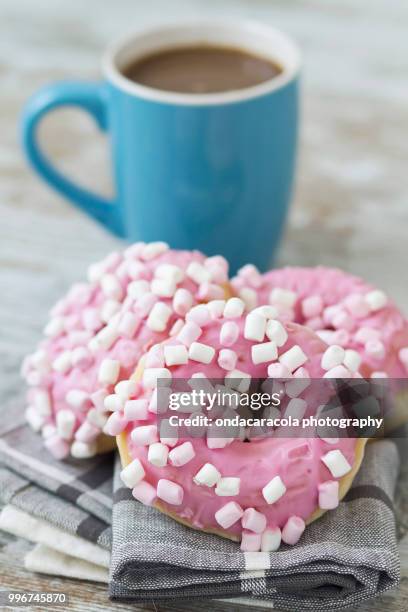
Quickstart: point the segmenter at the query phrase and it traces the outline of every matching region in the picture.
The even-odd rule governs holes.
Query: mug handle
[[[62,195],[68,198],[78,207],[93,217],[117,235],[123,236],[123,230],[119,219],[117,206],[114,201],[109,200],[77,185],[66,177],[53,166],[41,150],[37,141],[37,130],[40,120],[50,111],[59,107],[68,106],[75,106],[90,113],[101,130],[107,131],[107,102],[105,85],[101,83],[67,82],[62,82],[43,87],[29,99],[24,109],[22,119],[22,132],[23,148],[30,163],[40,176]]]

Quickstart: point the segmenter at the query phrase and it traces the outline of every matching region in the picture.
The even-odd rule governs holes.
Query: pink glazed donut
[[[136,243],[122,253],[114,252],[88,269],[88,282],[75,284],[64,298],[55,305],[44,331],[46,338],[40,344],[35,353],[27,357],[23,363],[22,372],[29,386],[26,416],[29,423],[36,431],[42,431],[45,446],[58,460],[67,457],[85,458],[112,448],[112,438],[101,435],[110,412],[114,407],[109,399],[116,384],[121,390],[120,381],[129,378],[141,356],[152,345],[163,340],[177,331],[177,322],[191,306],[200,302],[224,297],[228,281],[228,265],[222,257],[206,257],[199,252],[173,251],[162,241],[148,244]],[[114,426],[111,422],[108,433],[113,434]]]
[[[275,306],[278,316],[284,320],[294,321],[312,328],[327,344],[338,344],[347,349],[347,363],[351,370],[358,369],[364,377],[387,377],[395,379],[406,378],[408,373],[408,323],[406,319],[383,291],[376,288],[357,277],[337,269],[321,267],[312,268],[290,267],[275,270],[262,274],[251,264],[242,268],[231,282],[234,291],[246,301],[247,307],[251,309],[263,304],[269,304]]]
[[[123,466],[122,479],[138,501],[157,508],[188,526],[240,541],[242,551],[275,551],[282,541],[287,544],[295,544],[301,536],[306,524],[327,510],[335,508],[348,489],[362,459],[365,440],[352,438],[328,439],[314,438],[263,438],[255,441],[239,438],[218,438],[211,436],[208,428],[201,437],[176,435],[175,429],[163,436],[157,413],[162,411],[157,402],[157,381],[181,379],[193,387],[198,379],[212,384],[216,378],[224,385],[243,393],[249,388],[252,379],[287,378],[300,381],[337,375],[340,367],[343,374],[352,377],[353,373],[333,359],[333,351],[311,330],[291,322],[283,324],[271,318],[267,307],[260,311],[243,315],[245,304],[240,298],[231,298],[225,304],[219,301],[194,307],[186,314],[186,322],[176,335],[150,350],[132,378],[139,382],[126,401],[119,397],[119,412],[124,422],[123,431],[117,438]],[[315,399],[309,394],[306,384],[293,401],[298,409],[316,408]]]

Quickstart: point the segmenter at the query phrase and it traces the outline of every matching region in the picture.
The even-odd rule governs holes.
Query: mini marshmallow
[[[159,479],[157,486],[157,497],[168,503],[172,505],[181,505],[183,500],[184,492],[182,487],[176,483],[166,479]]]
[[[251,346],[251,350],[252,362],[256,365],[262,363],[270,362],[275,360],[278,356],[277,346],[274,341],[271,341]]]
[[[227,322],[222,325],[220,332],[220,343],[224,346],[230,346],[235,343],[239,336],[239,328],[237,324],[231,321],[232,322]]]
[[[62,374],[66,373],[71,369],[72,365],[72,359],[70,351],[64,351],[53,361],[52,365],[52,369]]]
[[[74,430],[76,418],[74,413],[69,410],[59,410],[56,415],[56,426],[58,435],[65,440],[71,440]]]
[[[141,319],[135,314],[131,312],[125,312],[122,316],[118,325],[117,330],[119,335],[128,338],[133,338],[141,323]]]
[[[240,520],[244,512],[240,505],[233,501],[230,501],[218,510],[215,514],[215,520],[223,529],[227,529],[239,520]]]
[[[193,478],[193,482],[199,486],[203,486],[212,487],[218,483],[221,478],[220,472],[210,463],[205,463],[202,467],[196,474]]]
[[[290,415],[293,419],[297,419],[301,420],[303,418],[307,408],[307,402],[297,397],[295,397],[289,401],[284,414],[285,418],[289,418]]]
[[[207,440],[206,438],[207,446],[210,449],[215,449],[224,448],[233,442],[234,438],[222,438],[217,435],[217,437],[210,437],[212,436],[207,434]]]
[[[266,334],[270,341],[274,341],[278,347],[282,346],[287,342],[288,334],[285,328],[280,321],[276,320],[269,320],[266,327]]]
[[[158,297],[153,294],[149,292],[143,295],[137,300],[136,304],[135,309],[138,315],[143,318],[149,316],[153,308],[158,301]],[[153,320],[153,325],[158,322]]]
[[[293,347],[281,355],[279,357],[279,362],[283,365],[287,367],[291,373],[308,361],[307,357],[299,345],[294,345]]]
[[[150,483],[145,480],[141,480],[134,488],[133,486],[132,493],[133,497],[139,501],[146,506],[152,506],[156,498],[156,489]]]
[[[192,279],[195,283],[199,285],[206,282],[210,282],[211,278],[211,274],[209,270],[204,267],[204,266],[197,262],[191,262],[188,266],[186,272],[187,276]]]
[[[222,317],[226,302],[225,300],[221,299],[214,299],[216,300],[211,300],[207,305],[210,311],[212,318],[215,319]]]
[[[322,318],[320,317],[314,317],[312,318],[307,320],[305,323],[308,327],[315,331],[322,329],[324,326],[324,322]]]
[[[135,395],[139,386],[137,382],[132,380],[125,380],[118,382],[115,386],[115,393],[121,397],[122,399],[126,400]]]
[[[340,478],[346,474],[352,469],[351,466],[343,454],[339,449],[335,449],[330,451],[325,455],[321,457],[321,459],[331,473],[334,478]]]
[[[174,448],[169,452],[168,458],[170,464],[176,467],[180,467],[186,464],[195,457],[195,453],[194,448],[191,442],[188,441]]]
[[[201,363],[208,364],[213,360],[215,354],[215,350],[213,347],[197,342],[193,342],[190,346],[188,355],[191,360]]]
[[[143,373],[143,385],[145,389],[154,389],[157,385],[157,381],[161,379],[167,379],[171,380],[172,376],[170,371],[166,368],[146,368]]]
[[[120,369],[120,363],[118,360],[108,359],[104,359],[101,363],[99,368],[98,377],[98,382],[105,385],[115,384],[118,378]]]
[[[370,378],[388,378],[388,374],[386,372],[380,371],[374,371],[376,372],[372,372]]]
[[[48,323],[45,327],[43,331],[46,336],[52,338],[56,337],[61,334],[64,330],[64,319],[61,317],[53,317]]]
[[[188,357],[189,355],[186,347],[182,344],[178,345],[170,345],[164,347],[164,357],[166,366],[183,365],[188,363]]]
[[[171,264],[161,264],[156,268],[155,273],[155,278],[166,279],[170,279],[177,284],[183,281],[185,275],[183,270],[178,266]]]
[[[234,297],[227,300],[225,306],[223,314],[225,318],[239,318],[243,313],[245,309],[245,303],[239,298]]]
[[[325,351],[322,357],[321,361],[321,365],[322,369],[326,370],[326,371],[331,369],[342,364],[344,360],[345,356],[345,350],[341,347],[336,345],[332,345]]]
[[[196,306],[192,307],[186,315],[186,321],[191,321],[195,323],[199,326],[202,327],[208,324],[212,320],[211,313],[208,307],[204,304],[199,304]]]
[[[254,508],[247,508],[244,512],[241,522],[243,528],[256,533],[260,534],[265,530],[267,522],[266,516],[258,511]]]
[[[155,258],[169,250],[169,247],[167,243],[161,241],[152,242],[144,245],[139,257],[145,261],[149,261]]]
[[[121,307],[121,303],[115,300],[108,299],[104,302],[100,311],[100,315],[103,322],[108,323],[113,316],[119,311]]]
[[[147,319],[146,323],[149,328],[153,331],[161,332],[165,331],[167,324],[172,313],[172,309],[168,305],[163,302],[157,302],[153,307]]]
[[[173,300],[173,308],[176,313],[180,316],[185,316],[192,306],[194,302],[193,295],[187,290],[183,288],[179,288],[175,293]]]
[[[354,336],[355,341],[359,343],[364,344],[371,340],[379,340],[381,336],[380,331],[372,328],[366,327],[362,327],[357,330]]]
[[[364,318],[369,314],[370,310],[369,306],[366,301],[363,295],[359,294],[350,294],[344,301],[344,303],[351,315],[357,318]]]
[[[40,415],[45,417],[51,415],[52,410],[51,409],[51,401],[49,393],[46,389],[36,389],[33,399],[33,403],[36,410]]]
[[[261,548],[261,534],[243,531],[241,537],[241,543],[240,547],[241,551],[246,552],[259,552]]]
[[[341,365],[332,368],[326,372],[323,376],[323,378],[350,378],[352,377],[352,373],[345,366]]]
[[[100,281],[102,291],[106,297],[116,300],[121,300],[123,297],[123,290],[121,285],[118,279],[112,274],[105,274]]]
[[[153,465],[157,467],[163,467],[167,464],[167,460],[169,452],[169,450],[167,446],[160,442],[156,442],[151,444],[150,444],[148,452],[148,461]]]
[[[98,411],[103,412],[105,411],[104,402],[105,399],[108,395],[108,391],[105,389],[99,388],[97,391],[93,392],[90,396],[90,400],[91,402],[95,407]]]
[[[26,420],[31,428],[36,432],[40,431],[45,423],[45,417],[38,413],[38,411],[32,406],[28,406],[25,412],[25,416]]]
[[[251,376],[247,373],[237,369],[228,372],[224,379],[225,385],[230,388],[232,388],[241,393],[247,392],[250,386],[251,382]]]
[[[119,335],[116,325],[110,323],[105,327],[101,330],[98,333],[91,341],[92,343],[96,340],[96,352],[101,348],[107,350],[109,350],[116,341],[118,339]]]
[[[273,552],[278,550],[280,546],[281,542],[281,531],[279,527],[275,527],[273,528],[269,528],[265,530],[262,534],[261,541],[261,552]]]
[[[123,252],[124,258],[128,260],[135,259],[133,258],[138,259],[141,255],[145,246],[146,246],[144,242],[138,242],[134,243],[125,249],[124,254]]]
[[[303,393],[304,390],[310,386],[311,382],[309,373],[306,368],[302,367],[295,371],[294,375],[294,379],[286,383],[286,394],[291,398],[296,398]]]
[[[246,310],[249,311],[253,310],[257,306],[258,300],[257,294],[255,290],[246,286],[239,291],[239,298],[244,302]]]
[[[261,315],[255,313],[251,313],[246,316],[245,323],[244,333],[244,337],[249,340],[253,340],[261,343],[264,339],[267,323],[265,318]]]
[[[103,432],[110,436],[114,436],[118,435],[124,431],[127,426],[128,422],[126,418],[119,412],[115,412],[110,415],[105,424],[103,428]]]
[[[303,316],[307,319],[316,317],[320,315],[323,310],[324,306],[322,298],[319,295],[310,296],[302,300],[301,307],[302,312]]]
[[[160,344],[156,344],[151,346],[148,352],[144,361],[144,366],[147,370],[147,368],[161,368],[165,366],[164,359],[164,353],[163,348]]]
[[[196,298],[200,300],[206,301],[215,300],[222,300],[225,293],[223,288],[213,283],[206,283],[201,284],[196,294]]]
[[[365,300],[369,307],[372,312],[378,311],[386,306],[388,302],[388,298],[384,292],[380,290],[373,290],[365,295]]]
[[[74,458],[83,459],[89,458],[95,456],[97,451],[96,443],[94,442],[86,443],[75,440],[71,447],[71,454]]]
[[[218,365],[222,368],[226,370],[234,370],[238,357],[234,350],[226,349],[221,349],[219,352],[218,361]]]
[[[186,346],[188,347],[200,337],[202,333],[202,329],[198,325],[193,322],[187,322],[182,328],[178,334],[177,339]]]
[[[176,291],[176,283],[169,279],[160,279],[156,278],[152,280],[150,287],[151,292],[159,297],[169,298],[173,297]]]
[[[142,481],[145,475],[145,471],[142,464],[139,459],[135,459],[125,467],[120,473],[120,477],[122,481],[126,487],[131,488],[135,487],[140,481]]]
[[[133,400],[127,400],[124,405],[124,414],[127,420],[131,421],[138,420],[145,420],[148,418],[148,414],[149,400],[145,399],[137,399]]]
[[[332,321],[332,325],[337,329],[344,329],[350,331],[352,331],[355,325],[355,322],[353,318],[345,312],[346,311],[341,310],[333,316]]]
[[[89,422],[97,428],[101,429],[102,430],[106,423],[108,418],[108,414],[99,412],[96,408],[91,408],[88,412],[86,416],[87,421]]]
[[[319,507],[326,510],[334,509],[338,506],[339,502],[339,483],[336,481],[326,481],[318,485],[318,489],[319,495],[318,499]]]
[[[291,372],[287,367],[282,364],[277,362],[278,363],[273,363],[268,366],[268,371],[267,369],[268,377],[271,378],[289,378],[293,377]]]
[[[262,492],[264,498],[268,504],[272,504],[282,497],[286,492],[286,487],[278,474],[263,487]]]
[[[158,434],[156,425],[142,425],[144,426],[139,426],[133,429],[131,433],[131,438],[135,446],[146,446],[158,441]]]
[[[287,544],[292,545],[296,544],[299,540],[305,529],[305,524],[304,520],[300,517],[296,516],[291,516],[286,523],[282,530],[282,541]]]
[[[54,434],[51,434],[44,439],[44,445],[47,449],[56,459],[60,460],[65,458],[69,455],[70,447],[68,443],[59,436]]]
[[[360,366],[362,359],[358,352],[352,349],[346,349],[343,364],[352,372],[357,372]]]
[[[246,280],[249,285],[255,288],[259,288],[263,282],[263,277],[256,266],[252,264],[247,264],[238,270],[238,277]]]
[[[206,268],[210,271],[212,281],[218,283],[226,283],[228,279],[228,263],[224,257],[218,255],[209,257],[205,260],[204,264]]]
[[[279,315],[279,311],[278,310],[275,306],[269,305],[262,305],[252,310],[252,314],[257,314],[263,316],[266,320],[275,319]]]
[[[96,427],[91,423],[85,420],[75,433],[75,440],[88,444],[94,442],[101,432],[101,429],[98,427]]]
[[[124,402],[123,398],[116,394],[110,394],[105,397],[105,398],[103,403],[104,407],[107,411],[114,412],[121,411],[123,408]]]
[[[286,308],[291,308],[295,305],[297,298],[297,294],[292,291],[280,288],[275,288],[270,292],[269,299],[269,304],[277,304],[281,305]]]
[[[400,349],[398,353],[398,357],[401,363],[402,363],[408,373],[408,346]]]
[[[215,494],[219,496],[234,496],[239,495],[240,487],[240,478],[236,477],[222,477],[216,485],[215,490]]]
[[[169,337],[173,337],[178,335],[183,327],[184,323],[182,319],[177,319],[171,328],[169,332]]]
[[[169,419],[162,419],[160,423],[160,441],[170,447],[174,447],[178,442],[178,429],[177,425],[170,424]]]
[[[365,350],[367,354],[375,359],[383,359],[386,353],[384,344],[378,340],[369,340],[365,345]]]
[[[90,352],[87,348],[81,346],[74,349],[71,354],[71,359],[73,367],[78,367],[81,369],[86,369],[92,365],[94,359]]]
[[[136,280],[143,278],[146,272],[146,268],[144,264],[138,261],[125,261],[123,267],[123,271],[126,271],[125,275],[129,276],[131,279]]]

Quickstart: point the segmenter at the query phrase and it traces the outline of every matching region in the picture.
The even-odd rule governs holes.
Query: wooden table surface
[[[359,274],[383,287],[408,312],[407,254],[408,206],[406,184],[407,137],[408,3],[404,0],[370,0],[354,1],[298,0],[293,2],[266,0],[125,0],[118,3],[103,3],[93,0],[84,3],[61,0],[2,0],[0,5],[2,32],[0,39],[0,290],[0,398],[15,397],[17,402],[24,392],[17,372],[22,358],[38,341],[50,306],[72,282],[81,278],[87,265],[116,247],[118,242],[48,189],[25,165],[19,144],[19,115],[25,99],[41,85],[56,79],[99,79],[99,57],[107,42],[125,32],[163,21],[202,16],[250,17],[273,23],[296,37],[304,52],[303,117],[297,187],[289,224],[279,255],[279,263],[336,265]],[[64,110],[46,120],[40,131],[46,149],[64,170],[87,186],[109,195],[113,190],[110,179],[109,156],[104,138],[98,133],[89,118],[75,111]],[[27,543],[2,535],[0,554],[1,586],[34,589],[61,589],[72,594],[70,610],[120,610],[155,609],[153,605],[145,607],[108,605],[104,586],[32,575],[21,569],[21,559]],[[359,610],[408,610],[408,543],[406,538],[401,541],[403,579],[399,590],[360,607]],[[400,526],[403,532],[408,521],[406,488],[400,482],[398,500]],[[185,606],[160,606],[160,610],[208,610],[208,602]],[[211,610],[237,610],[237,604],[211,604]]]

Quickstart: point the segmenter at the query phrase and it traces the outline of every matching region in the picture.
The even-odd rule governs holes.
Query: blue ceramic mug
[[[300,60],[297,47],[286,35],[269,26],[253,22],[207,21],[159,28],[133,35],[107,52],[103,61],[104,81],[99,83],[61,82],[44,87],[27,102],[23,118],[23,143],[28,158],[38,173],[58,191],[117,235],[133,241],[165,240],[174,248],[199,249],[209,255],[220,253],[228,259],[233,272],[249,260],[263,270],[269,266],[282,232],[291,197],[297,145],[298,123],[298,87]],[[186,94],[157,90],[129,81],[121,72],[130,61],[164,48],[201,43],[237,47],[273,60],[282,66],[282,73],[273,79],[245,89],[211,94]],[[58,171],[47,159],[39,147],[36,134],[39,121],[48,112],[60,106],[74,106],[89,111],[101,129],[108,131],[111,145],[116,191],[114,199],[108,200],[77,185]]]

